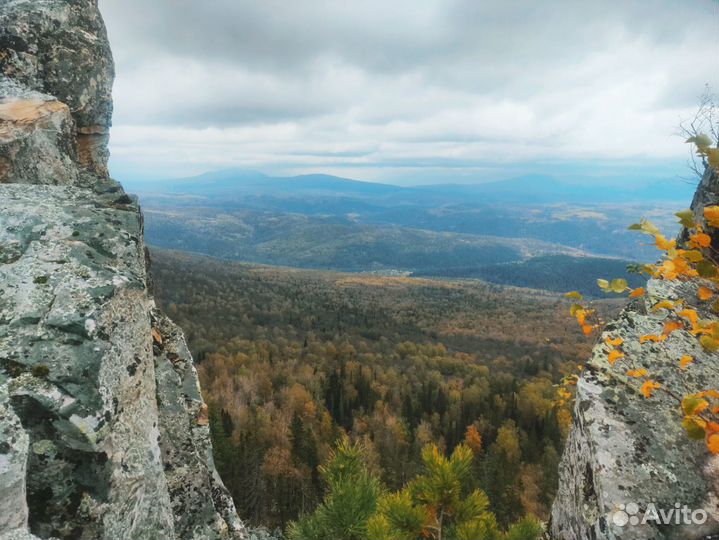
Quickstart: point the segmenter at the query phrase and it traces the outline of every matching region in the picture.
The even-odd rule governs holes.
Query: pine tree
[[[375,512],[378,498],[381,492],[380,482],[370,474],[363,462],[363,448],[357,443],[353,444],[345,437],[332,453],[327,464],[320,467],[320,473],[327,486],[327,493],[323,501],[314,513],[304,515],[297,521],[289,524],[287,534],[290,539],[319,540],[334,538],[349,540],[360,540],[368,537],[367,530],[367,521]]]
[[[473,538],[478,540],[498,537],[495,517],[489,510],[489,500],[481,490],[468,490],[474,456],[470,447],[462,444],[456,447],[450,458],[445,457],[435,445],[428,445],[421,451],[425,473],[417,477],[402,491],[383,496],[378,505],[378,513],[370,519],[368,527],[371,538],[384,539],[405,539],[428,538],[439,540],[450,538]]]

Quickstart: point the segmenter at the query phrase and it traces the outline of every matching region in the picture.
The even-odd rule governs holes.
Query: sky
[[[482,182],[531,172],[559,176],[671,177],[685,173],[689,149],[678,135],[678,124],[693,115],[706,85],[719,92],[719,4],[717,0],[594,1],[534,0],[100,0],[116,62],[114,123],[111,136],[111,171],[117,179],[147,180],[187,176],[235,167],[282,175],[318,172],[366,180],[401,183]]]

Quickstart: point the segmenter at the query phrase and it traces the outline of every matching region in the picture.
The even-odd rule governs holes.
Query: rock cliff
[[[148,285],[142,216],[136,200],[107,175],[107,146],[112,110],[113,61],[96,0],[1,0],[0,5],[0,331],[0,538],[81,538],[128,539],[241,538],[247,534],[213,465],[207,415],[193,363],[181,331],[155,307]]]
[[[719,457],[709,453],[703,443],[690,440],[681,425],[681,413],[677,399],[660,392],[648,400],[631,387],[622,369],[610,368],[608,357],[609,347],[602,342],[606,336],[623,338],[627,361],[635,368],[646,368],[659,383],[684,395],[719,386],[719,355],[703,349],[696,338],[684,330],[673,332],[670,339],[662,343],[639,344],[639,336],[662,333],[664,316],[651,309],[659,300],[694,299],[701,284],[699,279],[687,283],[650,280],[647,286],[647,295],[630,303],[616,320],[607,326],[577,386],[575,419],[560,466],[559,492],[552,510],[551,537],[557,540],[614,539],[695,539],[719,536]],[[719,204],[719,175],[708,167],[697,190],[692,206],[697,222],[703,222],[703,207]],[[700,319],[717,321],[717,315],[704,304],[687,306],[698,310]],[[677,368],[679,360],[685,354],[693,355],[694,361],[685,372]],[[707,228],[713,238],[713,245],[719,245],[719,231]],[[680,242],[688,240],[684,230],[679,237]],[[665,518],[659,515],[660,524],[654,516],[663,510]],[[684,518],[684,509],[696,515]],[[669,510],[675,511],[666,523]]]

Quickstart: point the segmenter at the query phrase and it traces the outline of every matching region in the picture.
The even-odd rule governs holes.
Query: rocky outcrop
[[[559,491],[552,510],[551,537],[558,540],[613,539],[697,539],[719,534],[719,457],[708,452],[704,443],[690,440],[681,425],[681,412],[677,398],[660,391],[648,400],[637,391],[636,379],[630,383],[626,369],[646,368],[658,382],[682,395],[719,387],[719,355],[702,348],[697,339],[685,330],[674,331],[666,342],[638,344],[640,335],[661,334],[665,316],[651,309],[659,300],[696,299],[701,279],[688,282],[649,280],[646,296],[630,303],[618,318],[607,326],[577,386],[574,426],[569,436],[560,467]],[[715,170],[707,169],[692,204],[697,222],[703,222],[703,207],[719,202],[719,178]],[[608,361],[609,346],[604,344],[604,337],[623,338],[626,357],[611,367]],[[694,302],[700,319],[716,322],[717,316],[706,303]],[[683,355],[693,355],[694,361],[685,371],[677,368]],[[717,230],[707,228],[718,246]],[[679,241],[688,239],[684,230]]]
[[[192,361],[181,331],[157,310],[149,292],[141,213],[136,201],[107,175],[107,138],[111,121],[113,64],[96,0],[4,0],[0,5],[0,301],[0,538],[83,538],[128,539],[241,538],[247,534],[213,465],[206,410]]]
[[[78,155],[86,167],[101,175],[107,175],[107,143],[112,114],[112,87],[114,76],[114,66],[104,24],[95,0],[44,0],[37,2],[22,0],[4,0],[0,9],[0,72],[29,89],[52,96],[70,109],[76,126]]]

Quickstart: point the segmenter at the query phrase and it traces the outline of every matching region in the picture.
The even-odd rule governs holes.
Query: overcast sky
[[[691,115],[706,83],[719,90],[719,3],[715,0],[567,1],[545,0],[100,0],[116,60],[115,111],[111,143],[113,174],[121,180],[186,176],[214,169],[241,167],[277,174],[323,172],[362,179],[405,182],[473,181],[510,176],[518,172],[609,174],[625,171],[670,176],[681,172],[688,151],[676,135],[678,121]]]

